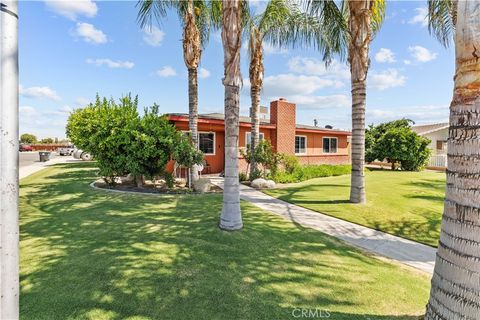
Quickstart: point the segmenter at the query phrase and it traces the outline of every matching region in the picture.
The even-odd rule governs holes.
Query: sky
[[[141,30],[136,20],[137,10],[135,1],[20,1],[19,11],[20,105],[20,133],[34,133],[38,138],[51,137],[64,138],[66,121],[71,110],[85,106],[95,98],[96,94],[117,99],[126,94],[138,95],[140,110],[155,103],[159,104],[162,113],[188,112],[187,73],[182,54],[182,30],[176,12],[170,12],[167,18],[152,28]],[[454,64],[454,49],[442,47],[438,41],[429,34],[426,24],[426,1],[387,1],[386,17],[383,25],[371,44],[366,116],[367,124],[384,122],[405,117],[422,124],[448,121],[448,107],[452,96]],[[265,73],[261,104],[269,107],[269,102],[282,97],[297,104],[297,123],[312,125],[315,118],[320,126],[330,125],[347,130],[351,127],[351,107],[349,66],[337,57],[327,69],[319,53],[310,48],[275,48],[267,44],[264,47]],[[220,33],[214,30],[203,52],[199,73],[199,113],[223,112],[224,90],[221,80],[223,75],[223,54]],[[244,80],[240,102],[242,115],[247,115],[250,106],[247,49],[243,45],[241,65]],[[266,4],[263,0],[251,1],[252,11],[261,13]]]

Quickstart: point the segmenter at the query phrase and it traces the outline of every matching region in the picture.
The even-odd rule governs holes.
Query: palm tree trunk
[[[480,1],[458,1],[455,42],[456,48],[456,66],[454,94],[450,109],[450,123],[448,145],[448,165],[445,203],[439,242],[429,301],[426,313],[426,320],[447,319],[478,319],[480,314],[480,147]]]
[[[260,102],[260,95],[263,84],[263,75],[264,73],[263,58],[262,37],[260,31],[255,27],[253,27],[250,36],[249,46],[250,56],[249,76],[251,87],[250,93],[251,97],[251,135],[250,148],[252,155],[259,142],[259,138],[260,120],[259,116]],[[250,180],[253,180],[255,172],[258,170],[255,157],[251,157],[250,176]]]
[[[365,163],[365,120],[366,98],[366,82],[369,64],[369,46],[372,36],[372,32],[370,22],[370,11],[371,1],[367,0],[350,0],[348,3],[350,13],[349,28],[351,34],[351,38],[349,46],[349,60],[351,72],[352,115],[352,153],[351,155],[352,167],[350,197],[350,202],[355,203],[366,203],[364,167]]]
[[[222,38],[224,53],[224,68],[225,70],[223,82],[225,89],[225,172],[223,199],[223,205],[219,227],[225,230],[237,230],[243,228],[240,206],[240,199],[238,169],[238,148],[239,126],[239,94],[241,81],[240,64],[241,36],[242,36],[240,4],[240,0],[223,0],[222,15]]]
[[[189,103],[189,128],[192,136],[192,140],[194,145],[197,149],[199,148],[198,133],[198,77],[197,68],[188,68],[188,81]],[[191,181],[195,181],[199,179],[198,170],[197,172],[195,164],[191,169]]]
[[[18,204],[19,189],[18,178],[18,73],[18,1],[2,1],[0,15],[0,59],[1,63],[0,72],[0,126],[2,133],[0,137],[0,174],[1,178],[0,193],[0,236],[1,240],[0,247],[0,319],[19,319],[19,228],[18,219],[19,215]]]
[[[188,82],[189,104],[189,126],[194,146],[198,149],[198,131],[197,127],[198,119],[198,79],[197,70],[201,55],[201,48],[200,33],[196,24],[193,0],[188,0],[188,4],[184,19],[183,42],[183,48],[184,60],[188,70]],[[195,164],[190,171],[189,181],[194,181],[198,180],[198,172]]]

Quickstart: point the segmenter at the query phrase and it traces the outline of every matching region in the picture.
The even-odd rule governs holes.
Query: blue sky
[[[20,1],[20,106],[21,110],[20,133],[30,132],[40,137],[65,137],[64,128],[69,112],[85,105],[94,98],[97,92],[102,96],[117,98],[130,92],[139,96],[140,108],[158,103],[163,112],[188,112],[187,73],[182,56],[181,27],[174,12],[160,25],[148,32],[139,28],[136,22],[136,1],[84,1]],[[388,1],[386,20],[370,47],[371,64],[368,82],[367,123],[376,123],[404,117],[410,118],[420,124],[448,121],[448,107],[452,93],[454,65],[454,49],[445,49],[429,34],[423,18],[426,13],[426,1]],[[297,123],[312,124],[316,118],[320,125],[330,125],[346,129],[350,129],[350,86],[348,65],[337,60],[326,70],[318,53],[310,49],[277,49],[265,46],[265,74],[262,104],[268,106],[271,100],[282,97],[297,103]],[[223,54],[219,32],[214,32],[202,56],[199,84],[199,108],[201,113],[223,111],[223,87],[221,83],[223,72]],[[241,113],[247,115],[250,102],[248,91],[248,62],[245,48],[242,52],[242,72],[245,79],[241,102]],[[259,13],[266,3],[254,0],[251,7]]]

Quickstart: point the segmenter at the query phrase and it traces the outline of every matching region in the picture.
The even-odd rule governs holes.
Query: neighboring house
[[[348,164],[350,160],[350,140],[351,132],[336,129],[322,128],[312,126],[296,124],[296,105],[281,98],[270,103],[270,118],[266,113],[268,108],[262,108],[260,131],[260,139],[270,139],[275,152],[296,155],[302,164]],[[213,113],[199,115],[198,123],[199,139],[199,148],[205,155],[206,166],[203,173],[221,173],[224,168],[224,140],[225,136],[224,123],[224,114]],[[239,148],[246,148],[250,139],[251,123],[250,117],[240,117]],[[167,114],[168,118],[179,130],[188,131],[188,114]],[[243,172],[246,168],[246,161],[239,154],[239,165]]]
[[[432,152],[432,155],[429,164],[430,167],[440,167],[442,168],[447,166],[447,147],[448,133],[449,123],[438,123],[434,124],[413,126],[412,129],[414,131],[418,134],[427,138],[431,140],[431,143],[429,144],[429,148]]]

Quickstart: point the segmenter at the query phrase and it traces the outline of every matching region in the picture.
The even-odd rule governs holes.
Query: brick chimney
[[[295,140],[296,118],[296,105],[287,101],[285,98],[278,98],[280,99],[270,102],[270,122],[276,125],[276,130],[272,132],[271,138],[273,147],[276,152],[290,154],[294,154],[295,150]]]

